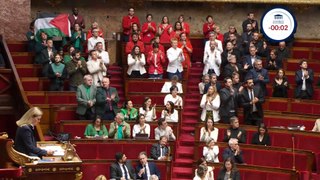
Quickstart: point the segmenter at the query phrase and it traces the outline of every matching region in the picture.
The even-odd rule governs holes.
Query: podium
[[[12,161],[16,164],[19,164],[23,169],[23,174],[21,177],[22,179],[33,180],[57,180],[61,179],[72,180],[78,180],[82,179],[82,175],[81,168],[82,162],[76,152],[74,147],[69,143],[62,144],[55,141],[38,142],[38,147],[45,149],[53,149],[55,152],[53,156],[47,156],[40,159],[37,157],[28,156],[15,150],[12,146],[14,142],[11,140],[7,140],[6,145],[7,155],[11,161]]]

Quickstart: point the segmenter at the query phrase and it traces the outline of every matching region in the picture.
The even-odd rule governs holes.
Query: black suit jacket
[[[150,175],[157,175],[160,180],[160,172],[157,167],[155,163],[153,162],[148,162],[149,172],[150,170]],[[140,176],[138,175],[139,171],[143,168],[142,164],[139,163],[136,168],[136,179],[141,179],[148,180],[147,175],[146,173],[142,174],[142,176]]]
[[[211,85],[211,83],[209,83],[205,85],[204,90],[204,94],[206,94],[208,90]],[[216,82],[216,88],[218,92],[220,91],[221,87],[221,86],[220,82]]]
[[[312,86],[314,79],[314,74],[312,69],[307,69],[309,76],[308,80],[307,78],[306,81],[306,90],[310,97],[314,96],[313,95],[314,90],[313,89],[313,84]],[[295,90],[295,97],[299,97],[303,83],[302,76],[302,70],[297,70],[299,71],[296,71],[295,75],[295,79],[297,86]]]
[[[230,175],[231,180],[240,180],[240,174],[238,170],[235,170],[231,172]],[[225,174],[226,174],[226,170],[221,169],[219,172],[217,180],[224,180]]]
[[[251,59],[251,55],[246,55],[244,56],[243,57],[243,66],[247,63],[249,66],[247,70],[249,70],[253,68],[252,60]],[[261,59],[261,57],[259,56],[255,56],[255,59]]]
[[[249,115],[252,114],[253,109],[253,105],[249,103],[251,102],[248,92],[248,89],[246,88],[244,88],[241,93],[241,103],[243,107],[244,116],[244,120],[248,119]],[[263,93],[259,87],[255,86],[254,87],[253,89],[254,95],[255,98],[256,96],[259,100],[255,105],[257,109],[258,114],[260,118],[263,118],[263,109],[262,105],[265,101]]]
[[[35,138],[35,134],[32,126],[30,125],[26,125],[17,128],[15,140],[14,145],[14,149],[20,152],[30,156],[36,156],[41,157],[46,155],[47,153],[48,152],[37,147],[36,141]]]
[[[105,113],[109,105],[106,101],[107,94],[105,90],[106,89],[102,87],[98,87],[97,89],[96,98],[96,113],[101,116]],[[115,99],[111,101],[111,105],[114,112],[115,113],[119,112],[118,111],[118,107],[117,103],[119,102],[119,97],[116,88],[110,87],[109,88],[110,96],[112,95],[110,94],[115,94]]]
[[[237,102],[238,94],[236,89],[234,89],[234,94],[232,95],[230,94],[230,90],[226,88],[222,88],[224,89],[221,89],[219,95],[220,93],[220,102],[219,115],[222,116],[228,116],[228,115],[232,109],[232,106],[234,111],[235,109],[235,113],[236,115],[237,106]]]
[[[122,173],[121,168],[118,162],[113,163],[110,167],[110,179],[114,179],[119,180],[124,176]],[[129,175],[130,173],[130,178],[132,179],[136,179],[136,176],[133,168],[130,161],[127,160],[125,164],[128,170]]]
[[[156,159],[154,160],[158,160],[158,158],[159,158],[161,154],[160,150],[161,148],[159,143],[155,144],[153,144],[151,148],[151,158]],[[166,146],[164,146],[163,149],[163,156],[167,155],[169,152],[169,148]]]
[[[234,150],[233,152],[232,149],[229,147],[227,148],[223,151],[223,160],[225,160],[230,157],[235,163],[240,164],[244,163],[243,157],[243,153],[240,149],[240,154],[236,155],[235,154]]]

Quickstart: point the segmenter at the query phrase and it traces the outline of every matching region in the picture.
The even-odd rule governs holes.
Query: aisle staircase
[[[182,113],[182,117],[180,127],[181,127],[180,131],[180,135],[177,140],[177,147],[175,157],[175,161],[173,164],[173,172],[172,176],[173,180],[178,180],[191,179],[194,175],[193,169],[194,155],[194,140],[195,142],[194,136],[195,126],[200,116],[199,112],[200,96],[199,97],[198,83],[200,82],[202,69],[203,69],[202,64],[198,63],[193,63],[192,67],[191,67],[188,79],[187,87],[187,91],[185,95],[184,104],[184,108]]]

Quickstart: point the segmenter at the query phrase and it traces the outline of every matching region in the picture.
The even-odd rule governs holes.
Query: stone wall
[[[222,32],[226,31],[229,25],[233,23],[240,31],[241,23],[246,17],[247,12],[252,11],[256,13],[256,17],[260,20],[261,16],[265,10],[273,6],[274,5],[256,4],[251,4],[213,3],[205,2],[201,3],[193,2],[145,2],[141,0],[89,0],[70,0],[64,3],[60,0],[55,0],[62,3],[58,4],[53,8],[45,1],[39,1],[33,0],[31,10],[32,17],[34,18],[39,11],[48,11],[60,13],[71,13],[71,8],[76,5],[79,9],[81,14],[84,15],[86,22],[88,28],[91,22],[97,21],[107,33],[107,37],[111,37],[112,32],[116,32],[121,31],[121,22],[122,16],[127,14],[128,7],[132,6],[136,8],[136,13],[139,17],[141,22],[145,22],[145,15],[148,13],[152,13],[156,22],[159,23],[164,15],[168,16],[172,25],[180,14],[184,14],[186,21],[191,24],[191,34],[202,34],[202,25],[205,21],[205,17],[209,14],[213,16],[216,23],[221,26]],[[320,20],[317,19],[320,15],[319,6],[297,5],[292,6],[286,6],[294,12],[298,22],[298,29],[295,37],[308,38],[313,38],[320,39],[320,35],[318,31],[320,24]]]
[[[5,34],[5,38],[9,40],[26,40],[25,34],[29,28],[29,24],[31,15],[31,4],[30,0],[1,0],[0,3],[0,32],[1,34]]]

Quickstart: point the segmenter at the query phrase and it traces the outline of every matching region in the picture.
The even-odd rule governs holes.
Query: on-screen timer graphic
[[[273,8],[265,13],[261,20],[261,30],[265,37],[266,38],[272,41],[277,41],[275,42],[283,41],[289,38],[295,33],[297,25],[295,18],[290,12],[285,9],[281,8]]]

